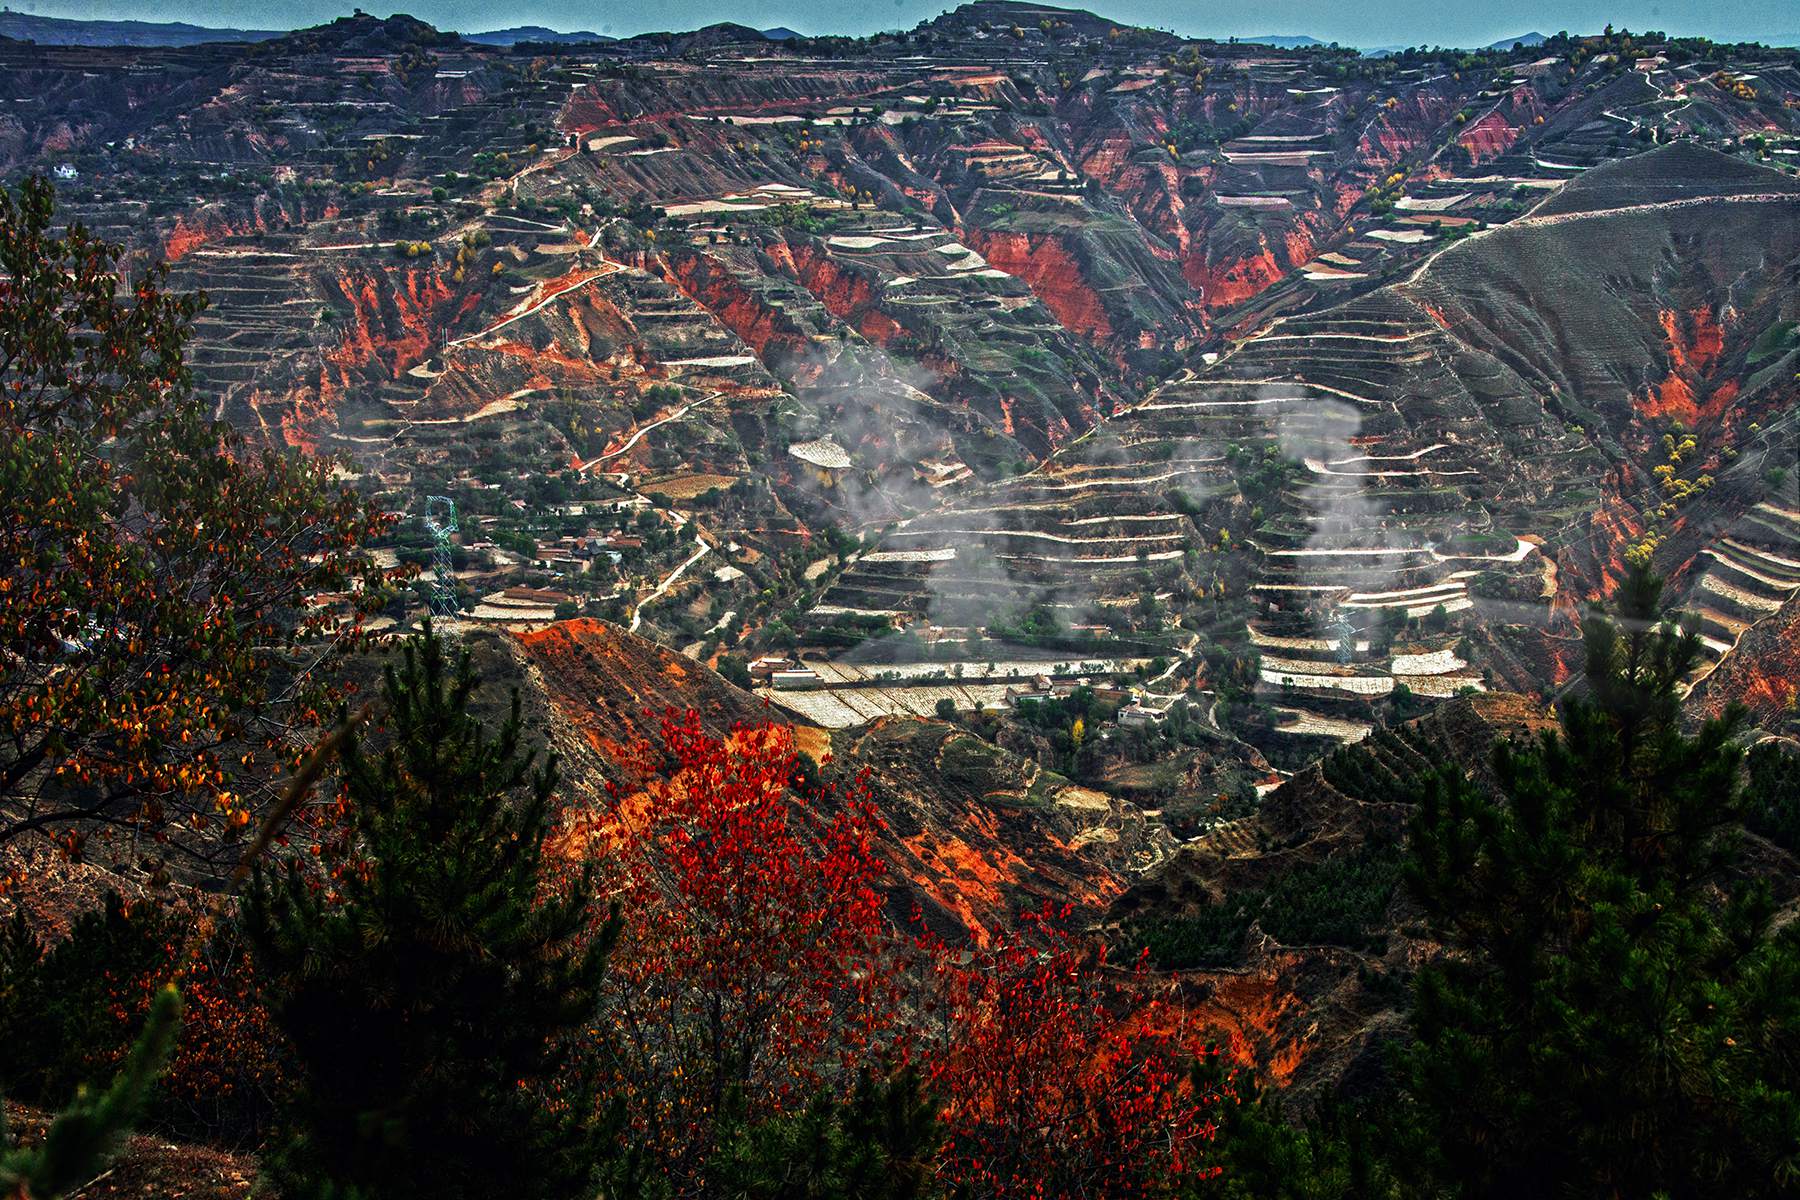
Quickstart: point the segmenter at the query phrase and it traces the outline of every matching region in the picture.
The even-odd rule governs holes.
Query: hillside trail
[[[692,401],[684,405],[669,415],[658,419],[637,429],[625,443],[617,449],[605,452],[596,457],[581,464],[578,470],[584,473],[601,463],[624,454],[631,450],[644,435],[659,427],[679,420],[694,408],[718,398],[721,393],[713,392],[699,400]]]
[[[668,591],[686,571],[713,549],[700,534],[696,534],[695,541],[697,548],[693,555],[676,567],[653,591],[636,605],[628,628],[629,632],[636,633],[642,622],[642,609]]]
[[[1399,286],[1409,287],[1422,279],[1442,255],[1505,230],[1545,228],[1588,219],[1680,210],[1714,204],[1741,204],[1784,203],[1800,205],[1800,192],[1762,192],[1733,195],[1695,197],[1564,213],[1524,216],[1503,225],[1491,226],[1449,243],[1427,255]],[[1547,195],[1546,200],[1561,193],[1559,189]]]
[[[548,294],[524,308],[508,315],[496,323],[477,332],[445,342],[446,352],[494,334],[518,321],[535,313],[562,297],[595,281],[617,273],[625,268],[620,264],[608,261],[591,273]]]

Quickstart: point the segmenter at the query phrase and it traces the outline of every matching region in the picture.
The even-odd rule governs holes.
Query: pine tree
[[[1262,1087],[1251,1068],[1217,1051],[1198,1056],[1193,1068],[1193,1086],[1216,1120],[1216,1131],[1207,1148],[1204,1165],[1187,1194],[1194,1200],[1383,1200],[1392,1195],[1391,1181],[1367,1120],[1334,1097],[1325,1100],[1303,1121],[1290,1121],[1279,1096]]]
[[[276,1022],[290,1041],[301,1084],[284,1111],[286,1139],[270,1157],[269,1172],[286,1197],[352,1194],[373,1198],[528,1196],[539,1200],[592,1194],[595,1169],[605,1161],[617,1121],[606,1118],[571,1063],[593,1015],[617,919],[595,920],[589,877],[551,886],[542,848],[556,783],[555,768],[521,749],[522,719],[516,692],[509,717],[492,736],[469,711],[477,682],[466,652],[451,660],[428,628],[385,673],[391,744],[373,755],[352,739],[342,761],[358,859],[328,893],[296,868],[279,880],[259,873],[248,900],[246,923]]]
[[[864,1073],[847,1099],[839,1100],[822,1093],[801,1111],[749,1121],[741,1091],[730,1098],[718,1153],[708,1167],[708,1193],[740,1200],[919,1200],[940,1194],[934,1179],[933,1158],[942,1136],[933,1104],[924,1097],[918,1073],[908,1070],[884,1081]]]
[[[0,1106],[0,1194],[24,1200],[51,1200],[87,1187],[121,1149],[133,1125],[142,1114],[172,1052],[180,1024],[181,1002],[173,985],[163,987],[154,998],[144,1027],[111,1085],[98,1093],[84,1087],[53,1121],[41,1142],[29,1148],[14,1146]]]
[[[1623,583],[1616,621],[1597,614],[1586,620],[1587,694],[1561,705],[1559,732],[1502,748],[1496,760],[1503,801],[1482,795],[1459,775],[1445,775],[1426,799],[1416,820],[1408,882],[1453,955],[1420,973],[1414,1016],[1417,1043],[1407,1056],[1400,1144],[1411,1192],[1427,1196],[1739,1197],[1792,1195],[1800,1189],[1800,946],[1795,926],[1775,927],[1768,890],[1736,867],[1733,835],[1740,814],[1738,713],[1683,731],[1679,687],[1698,653],[1695,630],[1657,619],[1660,581],[1640,567]]]

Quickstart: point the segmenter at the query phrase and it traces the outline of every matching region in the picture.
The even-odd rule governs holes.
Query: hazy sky
[[[1726,39],[1748,39],[1800,33],[1800,0],[1254,0],[1227,4],[1206,0],[1103,0],[1082,5],[1111,18],[1197,36],[1304,34],[1352,45],[1414,44],[1477,45],[1529,31],[1596,31],[1608,22],[1635,30],[1654,29]],[[606,0],[380,0],[363,0],[362,7],[373,13],[407,12],[442,28],[471,32],[526,23],[623,35],[652,30],[685,29],[724,20],[764,27],[784,24],[805,33],[863,33],[909,27],[945,9],[945,0],[664,0],[623,4]],[[355,3],[338,0],[6,0],[12,9],[52,16],[126,18],[254,28],[287,28],[318,23],[349,12]]]

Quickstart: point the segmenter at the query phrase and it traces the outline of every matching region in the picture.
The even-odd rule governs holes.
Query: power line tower
[[[452,556],[451,537],[458,529],[456,509],[452,498],[431,494],[426,499],[422,517],[423,523],[434,539],[433,568],[435,578],[430,600],[430,607],[433,617],[446,621],[455,620],[459,615]]]

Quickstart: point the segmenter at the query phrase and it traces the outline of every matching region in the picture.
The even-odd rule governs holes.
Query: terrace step
[[[1221,823],[1187,843],[1200,852],[1213,854],[1223,858],[1248,857],[1259,852],[1256,835],[1257,822],[1252,816]]]
[[[1767,575],[1788,580],[1800,586],[1800,558],[1784,557],[1729,538],[1723,538],[1708,550],[1716,555],[1723,555],[1744,563]]]
[[[1713,603],[1750,614],[1750,620],[1755,621],[1759,616],[1778,611],[1782,605],[1782,600],[1745,588],[1725,579],[1719,574],[1708,573],[1702,577],[1698,585],[1700,590],[1711,594],[1707,598]]]
[[[1732,587],[1751,594],[1772,598],[1778,603],[1800,588],[1800,580],[1786,579],[1768,574],[1734,556],[1720,553],[1710,546],[1705,552],[1714,560],[1707,570],[1708,577],[1716,575],[1729,583]]]
[[[1764,500],[1757,504],[1742,519],[1755,528],[1751,532],[1774,539],[1776,545],[1800,550],[1800,513]]]

